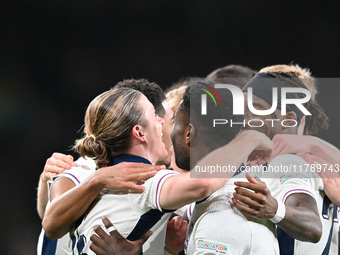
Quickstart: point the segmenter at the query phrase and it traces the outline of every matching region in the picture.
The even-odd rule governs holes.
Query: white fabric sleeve
[[[91,159],[85,159],[81,157],[76,161],[75,162],[75,166],[68,170],[66,170],[62,173],[52,177],[48,182],[48,187],[49,197],[50,199],[50,191],[55,181],[61,178],[67,178],[71,180],[76,186],[87,179],[87,178],[95,172],[95,162]]]
[[[320,189],[319,178],[317,174],[310,172],[308,168],[308,164],[302,159],[297,156],[290,154],[278,156],[271,162],[270,166],[277,166],[283,169],[290,169],[290,171],[283,171],[278,173],[276,178],[270,178],[268,185],[272,195],[274,197],[280,202],[284,203],[288,196],[297,193],[303,193],[312,196],[315,200],[316,196],[316,192]]]
[[[160,170],[154,177],[147,180],[144,185],[145,185],[145,189],[143,193],[139,194],[130,193],[129,196],[130,201],[131,205],[135,207],[135,208],[138,212],[143,213],[152,209],[157,209],[161,211],[162,211],[162,208],[160,207],[159,200],[160,191],[162,187],[162,186],[167,178],[175,176],[180,174],[176,172],[171,170]]]

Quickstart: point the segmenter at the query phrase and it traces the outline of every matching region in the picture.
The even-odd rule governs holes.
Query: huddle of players
[[[279,254],[279,248],[281,254],[338,254],[338,241],[337,208],[332,202],[339,204],[339,194],[336,189],[337,179],[331,178],[321,179],[312,172],[293,177],[288,173],[275,176],[258,175],[256,179],[239,172],[228,182],[233,173],[223,179],[190,179],[189,172],[178,174],[161,166],[143,165],[139,163],[170,164],[171,148],[170,135],[174,112],[181,97],[172,105],[170,97],[168,104],[158,85],[144,80],[128,80],[117,84],[114,88],[102,94],[91,102],[85,118],[85,136],[77,142],[76,148],[82,156],[95,157],[98,169],[93,160],[81,158],[74,163],[70,156],[55,153],[47,162],[40,180],[38,192],[38,211],[43,221],[43,226],[49,237],[63,239],[51,240],[42,232],[38,254],[88,254],[94,251],[99,254],[138,254],[141,245],[153,230],[153,234],[142,247],[145,254],[177,253],[182,249],[176,246],[184,241],[184,234],[188,225],[185,247],[186,254],[228,254]],[[311,163],[318,162],[339,163],[339,151],[314,137],[291,135],[297,132],[297,128],[284,129],[264,127],[259,130],[273,140],[274,149],[272,154],[272,142],[261,133],[249,130],[240,133],[240,127],[229,128],[221,127],[212,135],[210,125],[213,114],[202,120],[199,109],[201,88],[194,84],[185,90],[183,100],[177,109],[172,137],[177,167],[190,172],[190,163],[197,164],[215,163],[240,165],[256,149],[265,152],[252,159],[258,163],[263,163],[273,156],[270,165],[288,165],[305,166],[306,162]],[[305,134],[315,134],[318,127],[325,128],[327,124],[327,117],[315,101],[316,89],[314,81],[307,70],[294,66],[279,65],[265,68],[259,71],[284,86],[308,88],[312,96],[306,107],[312,114],[312,118],[306,119]],[[208,75],[206,83],[216,82],[240,86],[258,84],[261,78],[249,69],[237,65],[219,69]],[[145,157],[141,159],[133,155],[124,156],[104,153],[107,149],[116,146],[101,138],[119,132],[118,127],[134,137],[131,143],[143,148]],[[195,208],[190,216],[193,205],[189,207],[189,225],[178,216],[169,221],[172,211],[196,200]],[[101,223],[101,216],[108,216],[120,234],[135,242],[128,242],[115,231],[108,231],[109,235],[100,227],[96,227],[94,235],[92,228]],[[226,90],[216,90],[224,101],[223,108],[227,119],[233,118],[231,94]],[[144,115],[135,106],[139,104],[141,95],[132,93],[127,87],[141,91],[147,98],[142,109],[149,123],[143,130],[143,119],[136,116]],[[257,85],[253,87],[257,105],[261,109],[269,109],[272,103],[261,99],[261,94],[256,94]],[[127,146],[129,140],[121,140],[115,148],[119,153],[131,152]],[[118,190],[135,190],[143,193],[116,192]],[[148,179],[142,187],[133,182]],[[46,181],[51,177],[48,199]],[[175,94],[184,88],[177,88],[167,95]],[[111,223],[105,218],[105,227],[110,229]],[[299,119],[296,112],[292,112],[290,118]],[[279,108],[272,117],[279,118]],[[120,125],[128,122],[132,123],[130,127]],[[165,119],[153,116],[153,111]],[[291,153],[311,153],[297,156]],[[148,217],[159,221],[144,221]],[[162,126],[163,137],[159,131],[159,125]],[[110,107],[119,109],[110,113]],[[151,146],[144,146],[146,139]],[[160,144],[160,138],[164,143],[164,149]],[[167,240],[164,252],[164,239]],[[102,113],[104,104],[106,112]],[[120,163],[125,161],[137,163]]]

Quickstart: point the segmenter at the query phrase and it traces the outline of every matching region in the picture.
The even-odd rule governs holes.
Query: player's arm
[[[332,164],[340,164],[340,151],[336,147],[325,141],[319,138],[312,136],[299,135],[289,134],[279,134],[275,135],[273,139],[274,145],[273,157],[286,154],[307,153],[317,156]]]
[[[148,179],[156,174],[158,170],[166,168],[163,166],[156,166],[139,163],[130,163],[124,162],[117,165],[99,169],[82,183],[76,186],[70,179],[64,177],[56,180],[52,186],[50,194],[51,203],[46,210],[46,213],[42,224],[47,236],[52,239],[56,239],[61,237],[67,233],[78,219],[84,214],[94,200],[104,188],[115,190],[133,190],[137,192],[143,192],[144,187],[135,183],[135,182]]]
[[[320,240],[322,232],[322,225],[318,213],[315,199],[309,195],[302,193],[296,193],[289,196],[285,201],[284,205],[286,210],[284,217],[277,225],[293,238],[303,241],[313,242],[314,243]],[[260,219],[272,219],[276,214],[278,210],[278,201],[272,196],[270,191],[265,183],[256,179],[251,177],[247,174],[247,178],[249,182],[235,182],[236,187],[233,202],[237,209],[244,213]]]
[[[321,168],[321,171],[316,171],[318,174],[322,179],[324,186],[324,191],[325,193],[332,202],[333,203],[339,206],[340,206],[340,176],[339,165],[335,164],[330,164],[321,158],[317,156],[306,153],[302,154],[298,154],[296,155],[300,157],[310,164],[320,164]]]
[[[47,160],[42,173],[41,173],[37,190],[37,210],[40,218],[43,219],[44,217],[46,207],[48,200],[48,190],[47,183],[50,178],[57,175],[67,169],[69,169],[74,165],[73,158],[71,155],[67,155],[60,153],[53,153],[53,155],[49,158]]]
[[[190,172],[182,174],[166,179],[161,189],[159,198],[160,206],[164,209],[177,209],[187,204],[204,199],[220,188],[233,176],[234,172],[230,171],[225,173],[224,178],[190,178]],[[210,153],[199,162],[198,162],[196,166],[209,166],[217,164],[221,166],[225,165],[240,166],[245,159],[250,155],[254,155],[254,151],[257,154],[254,158],[253,162],[260,163],[264,163],[271,157],[272,147],[272,143],[269,138],[263,134],[256,131],[244,131],[226,145],[219,148]]]
[[[289,196],[284,203],[286,207],[286,213],[284,219],[280,222],[277,225],[282,229],[289,235],[294,238],[302,241],[306,241],[315,243],[319,241],[321,237],[322,233],[322,224],[320,218],[318,214],[316,201],[312,196],[302,193],[297,193]]]

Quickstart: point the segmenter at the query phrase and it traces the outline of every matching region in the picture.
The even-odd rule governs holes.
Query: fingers
[[[259,143],[255,149],[258,150],[268,151],[272,151],[273,147],[273,142],[265,135],[261,133],[257,135],[259,135],[260,136]]]
[[[188,225],[188,222],[184,220],[181,225],[179,230],[177,231],[175,239],[172,240],[172,244],[179,246],[183,249],[185,240],[186,238],[186,233]]]
[[[253,192],[258,192],[264,194],[264,195],[268,194],[269,190],[268,189],[264,183],[256,180],[258,182],[257,184],[253,183],[245,182],[241,182],[239,181],[235,182],[235,185],[239,187],[245,188],[251,190],[255,191]]]
[[[243,204],[239,202],[233,197],[232,200],[233,203],[236,208],[243,213],[244,213],[248,214],[252,216],[256,216],[258,213],[258,211]]]
[[[146,242],[153,233],[151,230],[148,230],[141,238],[133,242],[141,248],[144,243]]]
[[[90,239],[91,241],[95,240],[98,244],[99,241],[96,239],[105,239],[109,238],[109,235],[103,230],[101,226],[96,226],[95,228],[94,226],[94,231],[96,234],[91,235]]]
[[[314,164],[314,162],[320,160],[320,162],[321,164],[323,160],[324,162],[324,160],[314,155],[312,155],[308,153],[297,153],[296,155],[303,159],[304,160],[308,163],[310,164]]]
[[[252,177],[251,177],[249,173],[246,173],[246,177],[249,182],[251,183],[255,183],[255,184],[259,183],[259,181]]]
[[[46,164],[42,173],[41,177],[43,181],[47,182],[51,177],[61,173],[64,172],[65,169],[61,167],[51,164],[51,161],[47,163]]]
[[[183,220],[180,228],[179,231],[182,232],[186,233],[186,232],[188,225],[188,221],[184,220]]]
[[[260,165],[265,163],[270,159],[272,155],[272,151],[270,150],[266,151],[262,150],[255,150],[249,155],[248,159],[251,163],[251,165],[256,165],[254,164]]]
[[[113,226],[113,225],[109,219],[105,216],[106,217],[102,217],[102,222],[103,222],[105,227],[108,229]]]
[[[133,193],[133,192],[140,193],[144,192],[145,188],[146,187],[141,185],[143,185],[143,183],[139,184],[136,184],[132,182],[125,182],[121,184],[123,188],[121,189],[124,190],[128,190],[128,192]]]
[[[176,216],[170,221],[173,222],[173,227],[176,231],[179,230],[183,221],[182,217],[178,216]]]
[[[54,159],[62,161],[70,165],[74,165],[74,161],[73,156],[55,152],[55,153],[52,154],[51,158]]]
[[[143,192],[145,189],[143,185],[144,181],[156,175],[158,171],[165,168],[165,165],[160,166],[156,166],[147,164],[139,163],[129,163],[125,162],[112,166],[99,169],[96,173],[105,176],[105,187],[109,189],[125,191],[123,190],[129,190],[135,192]]]
[[[97,234],[92,234],[90,238],[91,242],[90,247],[91,250],[95,252],[95,254],[100,254],[98,255],[105,254],[105,253],[103,250],[105,246],[105,243],[107,243],[110,236],[106,234],[106,233],[102,228],[101,226],[97,226],[94,228],[94,232]]]
[[[304,130],[306,121],[306,117],[304,115],[300,122],[300,124],[298,128],[297,135],[302,135],[304,134]]]
[[[139,173],[134,173],[129,175],[129,181],[133,181],[134,182],[144,180],[146,180],[156,175],[158,171],[156,170],[148,170],[147,172]]]
[[[253,208],[258,209],[263,206],[260,205],[263,203],[263,198],[257,193],[252,192],[245,189],[239,188],[235,188],[235,190],[234,197],[239,201]]]
[[[57,175],[57,173],[52,173],[48,172],[44,174],[44,180],[47,181],[51,179],[52,177]]]
[[[274,141],[273,139],[274,144],[274,148],[272,157],[274,158],[275,157],[279,155],[285,154],[283,152],[283,150],[285,147],[283,143],[279,143],[275,142]]]
[[[121,236],[121,235],[114,226],[111,222],[107,217],[103,217],[102,220],[106,228],[109,232],[109,236],[105,233],[106,237],[108,236],[109,237],[113,237],[112,239],[116,242],[118,243],[124,239],[125,241],[125,238]],[[114,230],[111,230],[112,229]]]
[[[61,173],[65,171],[65,169],[69,169],[73,166],[75,165],[73,161],[73,157],[71,155],[67,155],[59,153],[53,153],[53,155],[49,158],[48,158],[44,167],[43,173],[42,177],[43,181],[48,181],[51,177]]]
[[[90,248],[95,254],[99,255],[104,254],[100,252],[103,251],[98,247],[102,246],[100,244],[101,240],[97,237],[97,239],[95,240],[92,239],[93,236],[96,236],[94,235],[92,235],[90,239],[91,239],[92,243],[90,244]]]

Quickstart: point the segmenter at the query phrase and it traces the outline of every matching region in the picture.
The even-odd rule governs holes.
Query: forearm
[[[271,151],[272,143],[267,137],[265,139],[263,134],[253,131],[246,131],[241,133],[229,143],[211,152],[197,163],[193,169],[188,173],[182,174],[178,176],[167,179],[161,190],[160,201],[162,208],[167,209],[176,209],[186,204],[203,199],[219,189],[231,178],[242,163],[255,149],[266,151]],[[221,167],[226,166],[230,169],[227,171],[223,171],[222,175],[210,174],[212,172],[202,171],[196,171],[198,170],[216,166],[217,164]]]
[[[76,221],[84,214],[101,191],[103,186],[98,185],[98,181],[93,174],[85,181],[79,185],[67,191],[63,194],[55,198],[51,203],[46,210],[45,216],[42,224],[44,229],[46,233],[49,238],[54,239],[60,238],[64,235],[69,231],[70,231]]]
[[[47,203],[48,201],[48,191],[47,182],[43,181],[41,177],[40,177],[38,186],[37,191],[37,209],[39,217],[43,220]]]
[[[259,144],[259,138],[253,135],[247,132],[241,133],[226,145],[216,149],[201,159],[195,166],[191,171],[193,177],[206,177],[211,178],[216,177],[231,178],[234,174],[238,167],[243,163]],[[208,166],[218,166],[230,166],[229,171],[225,171],[222,176],[217,174],[217,173],[209,175],[211,173],[203,172],[198,172],[197,169],[201,169]]]
[[[310,146],[310,153],[319,157],[332,164],[340,164],[340,152],[337,148],[323,140],[316,137],[311,137]]]
[[[218,178],[219,179],[201,178],[190,178],[190,173],[188,172],[167,179],[161,188],[159,197],[160,205],[162,209],[173,210],[177,209],[187,204],[201,200],[207,197],[220,188],[226,183],[228,179]]]

